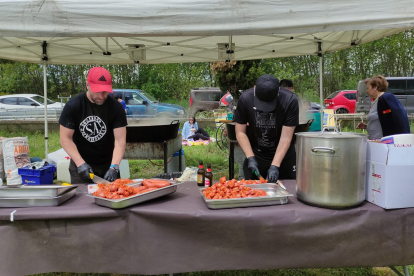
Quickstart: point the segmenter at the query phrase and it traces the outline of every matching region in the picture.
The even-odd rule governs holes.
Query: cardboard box
[[[414,147],[400,147],[397,145],[389,145],[376,142],[367,142],[367,149],[366,176],[366,200],[370,202],[386,209],[405,208],[414,207]]]

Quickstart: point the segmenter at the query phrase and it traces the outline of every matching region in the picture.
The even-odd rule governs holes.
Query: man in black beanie
[[[243,168],[246,179],[259,179],[260,175],[267,176],[268,183],[274,183],[279,179],[296,179],[296,155],[294,145],[292,138],[294,133],[295,128],[299,123],[299,110],[297,97],[287,89],[279,86],[279,80],[272,75],[261,75],[257,80],[255,87],[244,92],[239,99],[234,115],[234,119],[236,123],[236,136],[239,144],[243,150],[246,156]]]

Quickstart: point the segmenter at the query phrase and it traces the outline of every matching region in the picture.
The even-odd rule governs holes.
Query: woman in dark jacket
[[[368,137],[370,140],[379,139],[386,136],[398,134],[403,134],[410,133],[409,121],[406,113],[403,107],[397,98],[391,93],[385,93],[388,87],[388,83],[384,77],[379,75],[372,78],[365,80],[368,95],[374,100],[371,104],[371,108],[367,118],[367,124],[361,122],[358,124],[357,129],[367,129],[368,133]]]

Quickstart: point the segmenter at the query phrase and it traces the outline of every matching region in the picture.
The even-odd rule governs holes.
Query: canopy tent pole
[[[323,74],[322,76],[323,71],[322,67],[323,65],[322,46],[322,42],[318,42],[318,47],[319,65],[320,84],[320,106],[321,106],[320,110],[321,114],[321,130],[323,130],[323,91]]]
[[[47,108],[47,59],[48,61],[47,53],[46,49],[47,45],[46,41],[43,41],[42,47],[43,49],[43,56],[42,58],[43,62],[43,66],[44,94],[44,112],[45,132],[45,158],[48,162],[48,127]]]
[[[45,60],[43,66],[44,84],[44,105],[45,131],[45,158],[48,162],[48,127],[47,108],[47,73],[46,75],[47,69],[47,65]]]

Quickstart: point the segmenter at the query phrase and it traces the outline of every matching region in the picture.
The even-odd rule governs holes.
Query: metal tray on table
[[[229,199],[218,199],[214,200],[206,198],[202,192],[206,189],[200,189],[200,193],[202,197],[208,208],[213,209],[220,209],[233,208],[246,207],[267,206],[271,205],[286,204],[288,201],[288,196],[294,196],[282,188],[278,185],[273,183],[264,183],[262,184],[257,184],[243,185],[254,189],[259,189],[263,190],[267,192],[268,196],[260,197],[239,198]]]
[[[99,197],[88,194],[88,196],[93,197],[95,201],[95,203],[101,206],[108,207],[114,209],[120,209],[124,208],[160,197],[176,192],[177,188],[177,185],[182,183],[174,180],[165,180],[170,182],[170,186],[162,188],[145,193],[136,195],[122,199],[116,199],[116,200],[104,198]],[[127,186],[138,187],[142,185],[142,181],[132,183]],[[164,180],[166,179],[161,179]]]
[[[10,208],[23,207],[42,207],[57,206],[68,200],[76,195],[76,190],[77,186],[72,186],[70,190],[68,190],[64,193],[56,197],[32,197],[0,198],[0,207]]]
[[[0,186],[0,198],[16,198],[31,197],[29,198],[36,197],[57,197],[69,191],[77,188],[77,186],[50,185],[40,185],[36,186],[32,185],[28,186],[26,185],[22,185],[18,187],[14,187]]]

